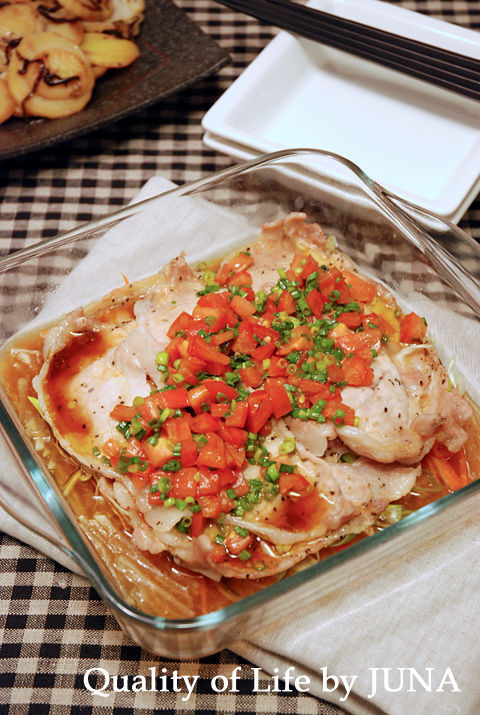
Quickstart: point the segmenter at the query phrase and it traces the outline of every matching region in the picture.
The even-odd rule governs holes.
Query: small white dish
[[[300,146],[324,149],[344,156],[359,165],[374,179],[399,196],[447,219],[457,223],[480,189],[480,103],[343,52],[281,32],[222,96],[203,118],[204,142],[237,158],[251,158],[261,153]],[[480,59],[480,37],[478,33],[376,0],[314,0],[310,6],[466,55]]]

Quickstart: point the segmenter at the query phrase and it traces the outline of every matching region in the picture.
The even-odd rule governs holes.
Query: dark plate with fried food
[[[109,70],[104,76],[97,76],[102,73],[95,71],[96,79],[91,99],[82,110],[70,115],[53,119],[35,116],[12,116],[0,126],[0,159],[9,159],[52,146],[110,124],[147,107],[169,95],[182,90],[197,81],[217,71],[230,61],[228,55],[170,0],[147,0],[143,24],[137,23],[134,39],[140,54],[129,66]],[[88,23],[87,32],[103,32],[106,39],[124,37],[124,28],[112,30],[103,27],[107,23],[95,20]],[[53,95],[60,92],[64,83],[55,78],[53,70],[49,85],[47,91]],[[62,25],[54,13],[44,35],[54,32]],[[12,42],[7,54],[14,56],[23,45]],[[27,68],[26,79],[35,66],[33,62]],[[71,10],[62,4],[63,15]],[[72,2],[81,4],[81,0],[67,0]]]

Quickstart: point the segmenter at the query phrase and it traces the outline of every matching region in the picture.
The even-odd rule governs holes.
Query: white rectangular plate
[[[343,52],[281,32],[222,96],[204,117],[205,143],[238,158],[249,158],[258,154],[284,148],[307,147],[333,151],[353,161],[374,179],[398,196],[457,223],[480,189],[480,103]],[[480,59],[480,37],[478,33],[376,0],[315,0],[307,4],[323,10],[466,55]]]

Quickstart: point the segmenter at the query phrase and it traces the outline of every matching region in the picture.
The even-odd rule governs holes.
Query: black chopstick
[[[468,57],[372,27],[293,3],[288,0],[221,0],[222,4],[254,16],[263,21],[316,41],[384,65],[396,70],[469,97],[480,100],[480,60]]]

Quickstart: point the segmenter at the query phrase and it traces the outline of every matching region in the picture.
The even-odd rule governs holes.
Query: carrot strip
[[[439,480],[451,491],[455,491],[463,487],[467,483],[463,476],[458,475],[454,468],[446,461],[429,453],[424,461],[425,466],[432,471]]]
[[[456,471],[459,476],[463,481],[465,485],[470,481],[469,477],[469,473],[468,464],[466,458],[465,449],[464,447],[452,456],[451,461],[454,465]]]

